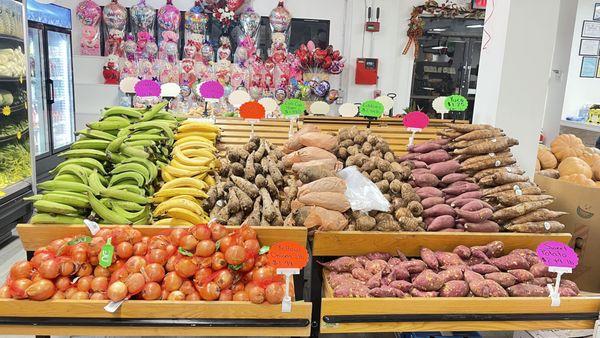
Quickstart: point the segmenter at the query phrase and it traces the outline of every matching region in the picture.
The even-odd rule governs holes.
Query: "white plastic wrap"
[[[361,174],[356,166],[351,166],[338,172],[338,176],[346,182],[347,187],[345,193],[346,198],[349,200],[352,210],[357,211],[367,212],[374,210],[385,212],[389,212],[390,208],[390,204],[383,195],[377,186],[372,181]]]

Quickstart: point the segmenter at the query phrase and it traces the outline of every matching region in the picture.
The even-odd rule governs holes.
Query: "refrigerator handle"
[[[47,93],[49,103],[52,104],[54,103],[54,97],[55,99],[54,92],[54,85],[53,80],[49,79],[47,81]]]

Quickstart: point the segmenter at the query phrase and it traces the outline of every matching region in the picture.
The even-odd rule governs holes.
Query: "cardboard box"
[[[600,292],[600,188],[585,187],[535,174],[535,182],[547,193],[555,197],[555,202],[548,208],[569,213],[559,219],[566,227],[566,231],[573,235],[571,245],[579,256],[579,264],[572,274],[564,277],[575,281],[581,289],[587,291]]]

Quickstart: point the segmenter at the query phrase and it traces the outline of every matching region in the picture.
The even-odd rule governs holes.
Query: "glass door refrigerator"
[[[29,126],[28,97],[27,47],[25,43],[26,26],[25,13],[22,2],[13,0],[0,0],[0,211],[0,248],[12,239],[12,230],[17,223],[27,221],[32,211],[31,202],[24,201],[23,197],[31,195],[35,184],[32,165],[33,157],[30,150],[32,142],[30,141],[31,131]]]
[[[30,0],[27,3],[27,15],[29,22],[29,58],[31,85],[32,132],[35,143],[37,177],[39,181],[48,178],[48,171],[56,166],[62,160],[56,155],[66,149],[74,140],[74,107],[72,58],[71,23],[71,9],[52,4],[43,4]]]

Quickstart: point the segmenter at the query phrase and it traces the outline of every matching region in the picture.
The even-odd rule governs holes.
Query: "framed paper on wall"
[[[600,21],[584,20],[582,30],[582,32],[581,36],[587,38],[600,38]]]
[[[599,55],[600,47],[600,40],[585,39],[581,39],[580,44],[579,55],[584,56],[597,56]]]
[[[585,78],[595,78],[597,74],[598,57],[594,57],[584,56],[582,59],[582,61],[580,73],[580,77]]]
[[[594,9],[593,21],[594,20],[600,20],[600,3],[596,3]]]

